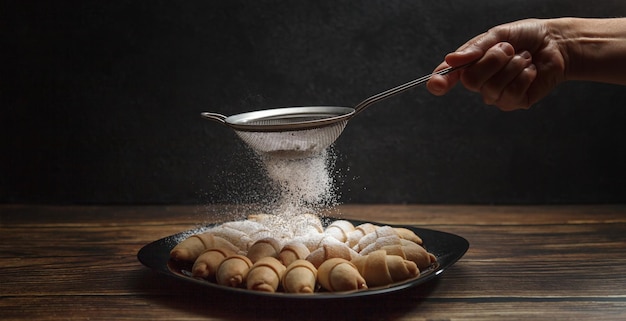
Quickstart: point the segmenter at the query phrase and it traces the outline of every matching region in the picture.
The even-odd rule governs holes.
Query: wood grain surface
[[[314,301],[286,301],[277,299],[241,296],[187,283],[156,273],[140,264],[136,257],[138,250],[147,243],[206,223],[228,220],[233,212],[242,213],[241,208],[229,206],[56,206],[0,205],[0,319],[5,320],[513,320],[517,319],[566,320],[626,320],[626,205],[546,206],[498,206],[342,205],[333,212],[334,216],[375,222],[411,225],[458,234],[470,241],[470,248],[463,258],[435,280],[406,291],[357,299]]]

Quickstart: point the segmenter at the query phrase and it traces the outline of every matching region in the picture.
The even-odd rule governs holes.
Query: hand
[[[558,84],[564,81],[566,61],[558,30],[552,26],[549,20],[528,19],[498,26],[472,39],[463,45],[455,52],[448,54],[445,59],[435,70],[439,70],[449,66],[458,66],[475,61],[471,66],[445,75],[436,75],[426,84],[429,91],[438,96],[446,94],[460,80],[467,89],[481,94],[486,104],[494,105],[503,110],[526,109],[544,97]]]

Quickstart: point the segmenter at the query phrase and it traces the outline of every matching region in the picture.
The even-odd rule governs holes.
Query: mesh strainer
[[[345,127],[349,119],[372,104],[386,98],[421,84],[429,80],[433,73],[422,77],[367,98],[353,108],[345,107],[323,106],[287,107],[262,110],[243,113],[230,116],[209,112],[200,113],[204,118],[216,121],[232,128],[243,141],[259,154],[289,158],[303,158],[316,155],[334,143]],[[435,74],[443,75],[468,65],[456,67],[451,67],[435,72]]]

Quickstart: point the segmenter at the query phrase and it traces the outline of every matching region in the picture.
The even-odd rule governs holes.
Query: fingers
[[[426,86],[429,91],[433,94],[437,96],[441,96],[445,94],[454,87],[459,80],[459,72],[453,72],[445,75],[441,75],[433,74],[431,79],[427,82]],[[442,69],[449,67],[448,63],[442,62],[433,72],[433,73]]]
[[[532,64],[531,56],[529,52],[525,51],[515,55],[499,71],[494,74],[481,85],[480,91],[486,104],[492,105],[501,99],[503,93],[514,81],[523,70]]]
[[[515,49],[510,44],[503,42],[496,45],[487,50],[480,60],[465,69],[461,76],[461,80],[466,88],[471,91],[480,92],[484,84],[496,74],[502,70],[511,60],[515,54]]]
[[[529,93],[529,89],[533,83],[537,76],[537,67],[533,64],[531,64],[524,68],[503,90],[499,99],[492,103],[500,109],[506,111],[510,111],[520,109],[528,109],[536,101],[531,101]]]

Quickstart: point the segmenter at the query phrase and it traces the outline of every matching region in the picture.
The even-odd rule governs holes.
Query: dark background
[[[230,129],[199,118],[201,110],[228,114],[279,106],[308,105],[351,106],[373,94],[430,72],[448,54],[468,39],[494,25],[528,17],[609,17],[626,15],[626,1],[538,0],[411,1],[407,0],[221,1],[0,1],[1,64],[0,77],[0,203],[95,204],[155,203],[194,204],[255,201],[264,185],[251,154]],[[618,203],[626,201],[626,89],[618,86],[580,82],[564,84],[530,111],[503,112],[483,104],[479,97],[459,87],[445,97],[433,97],[422,86],[378,104],[351,120],[335,147],[338,194],[342,203],[477,203],[498,204],[573,203]]]

